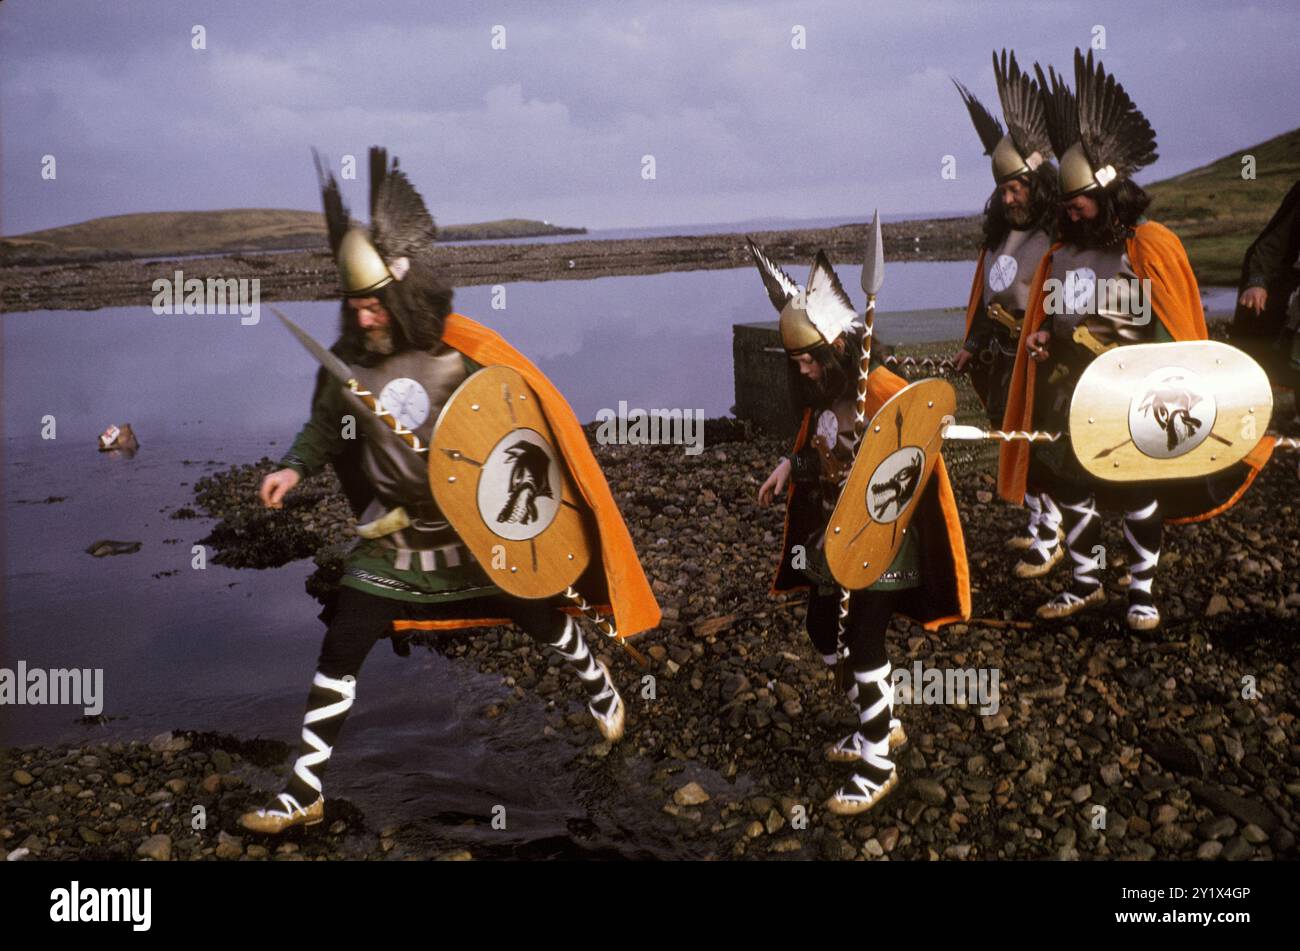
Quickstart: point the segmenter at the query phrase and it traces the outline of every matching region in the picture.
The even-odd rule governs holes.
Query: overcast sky
[[[989,105],[996,104],[989,54],[1006,44],[1027,64],[1036,59],[1070,69],[1071,52],[1105,28],[1104,59],[1157,129],[1161,160],[1138,179],[1164,178],[1300,125],[1300,63],[1295,3],[1141,2],[817,2],[519,3],[410,0],[339,4],[277,0],[3,0],[0,4],[0,233],[14,234],[123,212],[243,207],[320,208],[308,148],[315,144],[335,159],[383,143],[400,157],[441,223],[520,216],[595,228],[805,217],[976,209],[992,187],[987,163],[949,76],[958,77]],[[955,182],[939,175],[946,153],[958,160]],[[57,179],[41,180],[44,155],[57,158]],[[204,26],[206,50],[192,49],[193,26]],[[642,178],[644,155],[655,156],[655,180]],[[794,27],[806,30],[806,49],[792,49]],[[493,28],[504,26],[505,50],[493,49]],[[352,206],[361,209],[364,163]]]

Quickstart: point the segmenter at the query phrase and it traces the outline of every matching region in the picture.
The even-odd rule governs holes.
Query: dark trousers
[[[527,600],[504,596],[496,596],[445,604],[421,604],[366,594],[350,587],[342,587],[331,615],[318,659],[317,670],[332,678],[358,674],[365,659],[377,641],[394,635],[393,620],[431,620],[451,617],[506,618],[541,644],[555,643],[564,631],[565,616],[553,602],[545,600]]]
[[[865,591],[853,592],[850,602],[849,614],[846,618],[844,640],[849,649],[849,665],[855,670],[868,670],[882,667],[886,662],[885,635],[897,602],[897,591]],[[840,596],[838,591],[826,595],[818,594],[815,586],[810,593],[807,611],[807,632],[817,651],[825,656],[836,653]]]

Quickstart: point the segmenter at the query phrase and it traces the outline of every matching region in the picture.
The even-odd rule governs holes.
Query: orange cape
[[[926,630],[935,630],[948,623],[969,619],[971,611],[968,563],[957,505],[941,455],[919,505],[925,507],[927,496],[937,497],[937,506],[929,507],[934,513],[919,536],[922,544],[921,587],[900,592],[904,600],[902,612],[922,623]],[[787,504],[781,547],[781,561],[771,587],[772,595],[812,587],[804,575],[792,566],[789,555],[790,511],[795,491],[794,483],[791,479],[787,488]],[[907,385],[906,381],[884,368],[877,368],[869,374],[866,407],[869,419],[892,396]],[[796,454],[805,446],[810,428],[811,410],[805,409],[794,447]],[[913,524],[922,519],[922,510],[918,508]]]
[[[595,606],[612,614],[620,640],[655,627],[660,621],[660,609],[644,573],[627,528],[602,471],[591,450],[586,435],[568,403],[546,376],[532,363],[495,332],[462,315],[453,313],[446,319],[442,341],[483,366],[504,365],[516,370],[536,393],[570,472],[595,518],[608,603]],[[455,619],[432,621],[396,621],[394,630],[435,630],[510,622],[499,618]]]
[[[1159,223],[1149,221],[1139,224],[1125,246],[1136,277],[1150,280],[1152,312],[1175,341],[1207,339],[1208,335],[1197,283],[1183,246],[1175,234]],[[1029,335],[1037,331],[1045,320],[1046,281],[1050,277],[1054,255],[1065,243],[1057,242],[1049,249],[1036,270],[1009,389],[1007,407],[1002,426],[1004,430],[1033,430],[1033,400],[1037,363],[1029,359],[1025,344]],[[1031,449],[1027,441],[1004,442],[1000,448],[998,488],[1001,497],[1012,504],[1023,504]],[[1243,460],[1244,480],[1226,501],[1203,512],[1168,521],[1178,523],[1200,521],[1214,516],[1235,504],[1270,457],[1275,440],[1268,436]]]

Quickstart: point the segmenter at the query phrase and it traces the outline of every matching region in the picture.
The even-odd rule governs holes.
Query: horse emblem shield
[[[543,598],[558,594],[577,580],[591,560],[585,505],[577,491],[536,395],[517,371],[503,365],[480,369],[463,382],[446,402],[437,421],[430,450],[428,477],[438,507],[495,584],[511,595],[524,598]]]
[[[955,414],[956,396],[951,384],[931,378],[911,384],[886,401],[867,426],[847,480],[827,527],[825,553],[832,575],[844,587],[854,591],[870,586],[886,571],[898,553],[909,524],[940,454],[943,425]]]
[[[1209,475],[1237,463],[1254,449],[1266,431],[1272,412],[1272,390],[1264,371],[1244,352],[1217,341],[1192,341],[1122,346],[1108,351],[1090,364],[1080,378],[1071,402],[1069,427],[1073,449],[1081,465],[1097,478],[1119,482],[1191,478]]]

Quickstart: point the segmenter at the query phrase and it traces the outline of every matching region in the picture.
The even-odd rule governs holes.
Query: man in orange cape
[[[993,58],[994,74],[1007,130],[1004,135],[1000,122],[960,82],[956,84],[991,163],[996,188],[984,209],[983,239],[966,312],[966,330],[963,345],[953,360],[956,371],[966,371],[994,429],[1000,428],[1005,411],[1007,394],[1035,269],[1050,245],[1059,203],[1058,179],[1037,85],[1018,65],[1014,54],[1004,50]],[[1029,515],[1027,533],[1009,539],[1008,547],[1025,553],[1014,569],[1015,576],[1027,579],[1047,575],[1064,557],[1060,531],[1061,513],[1032,469],[1022,501]]]
[[[1039,73],[1053,146],[1059,156],[1063,204],[1057,230],[1060,238],[1038,266],[1010,386],[1003,430],[1066,430],[1070,401],[1080,373],[1097,353],[1115,345],[1205,339],[1207,332],[1197,284],[1181,242],[1166,228],[1142,216],[1150,200],[1130,175],[1155,159],[1155,136],[1148,122],[1098,62],[1075,51],[1077,98],[1053,70],[1050,80]],[[1064,618],[1103,602],[1100,510],[1122,511],[1129,564],[1127,623],[1132,630],[1150,630],[1161,622],[1152,591],[1165,520],[1188,521],[1207,518],[1235,502],[1268,456],[1272,442],[1265,442],[1242,463],[1212,478],[1168,483],[1102,483],[1083,470],[1065,439],[1048,445],[1007,442],[1000,449],[999,494],[1010,502],[1023,497],[1031,456],[1050,473],[1048,489],[1061,508],[1073,575],[1072,585],[1037,610],[1041,618]],[[1120,105],[1107,109],[1097,108],[1103,98]]]
[[[411,630],[444,630],[512,623],[570,663],[589,696],[588,708],[605,740],[616,742],[623,734],[625,706],[604,664],[594,658],[575,619],[554,600],[525,600],[507,596],[488,576],[439,509],[429,487],[426,457],[415,452],[359,398],[323,372],[319,375],[310,418],[282,460],[282,468],[266,477],[258,491],[263,503],[276,508],[301,479],[333,464],[357,517],[360,540],[346,558],[337,598],[323,614],[327,627],[305,712],[300,751],[288,787],[265,807],[242,815],[241,824],[252,832],[273,833],[323,820],[322,775],[356,695],[356,676],[375,642]],[[460,384],[483,365],[505,365],[517,370],[537,395],[563,461],[593,515],[596,555],[575,588],[613,616],[621,638],[657,625],[660,613],[612,494],[568,403],[542,372],[492,331],[451,311],[452,291],[440,281],[431,250],[436,228],[420,196],[383,149],[371,149],[371,225],[368,232],[352,227],[334,178],[321,173],[328,227],[345,299],[340,340],[331,348],[353,377],[408,432],[429,446],[440,410]]]

